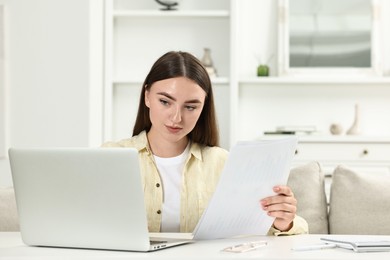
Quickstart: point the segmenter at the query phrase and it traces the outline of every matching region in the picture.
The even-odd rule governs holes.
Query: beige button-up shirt
[[[182,182],[180,212],[180,232],[192,232],[197,224],[214,192],[224,165],[228,155],[227,151],[218,147],[213,147],[203,146],[196,143],[191,143],[190,148],[189,155],[185,162]],[[143,184],[145,204],[147,213],[149,232],[160,232],[162,217],[162,207],[164,196],[160,176],[154,160],[154,158],[148,143],[146,132],[144,131],[138,135],[131,138],[122,140],[118,142],[108,142],[101,145],[104,147],[131,147],[138,150]],[[271,228],[269,234],[292,234],[307,233],[307,222],[297,216],[294,222],[293,228],[287,232],[281,232],[275,229]]]

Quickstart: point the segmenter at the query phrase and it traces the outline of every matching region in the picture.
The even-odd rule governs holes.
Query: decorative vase
[[[346,133],[348,135],[356,135],[360,134],[360,127],[359,123],[360,117],[360,112],[359,105],[357,104],[355,104],[355,113],[354,120],[352,125]]]
[[[213,62],[211,56],[211,50],[208,48],[204,48],[204,52],[203,56],[201,60],[203,65],[206,67],[211,67],[213,66]]]
[[[216,70],[213,65],[213,61],[211,57],[211,50],[208,48],[204,48],[204,52],[203,56],[201,60],[202,65],[204,66],[210,77],[214,77],[217,76]]]

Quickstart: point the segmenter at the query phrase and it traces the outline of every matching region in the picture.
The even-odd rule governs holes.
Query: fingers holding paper
[[[266,211],[269,216],[276,217],[273,224],[275,228],[281,231],[288,231],[292,226],[294,218],[295,218],[297,201],[294,196],[293,192],[291,190],[288,186],[284,186],[276,186],[272,189],[276,194],[276,195],[265,198],[260,201],[262,208]]]

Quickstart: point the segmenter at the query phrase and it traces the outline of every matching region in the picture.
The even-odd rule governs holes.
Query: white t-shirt
[[[182,178],[183,168],[189,152],[189,144],[181,155],[169,158],[162,158],[155,155],[154,156],[155,161],[162,180],[163,194],[162,219],[161,232],[180,232],[180,195]]]

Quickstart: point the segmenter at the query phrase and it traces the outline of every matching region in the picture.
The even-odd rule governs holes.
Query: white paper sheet
[[[240,235],[246,235],[250,234],[263,235],[267,233],[275,218],[269,217],[261,207],[260,200],[264,198],[275,194],[272,189],[276,185],[286,185],[290,169],[290,165],[294,155],[297,144],[297,137],[293,136],[284,139],[244,142],[240,142],[234,146],[231,150],[215,192],[208,206],[194,231],[194,240],[225,238]]]

